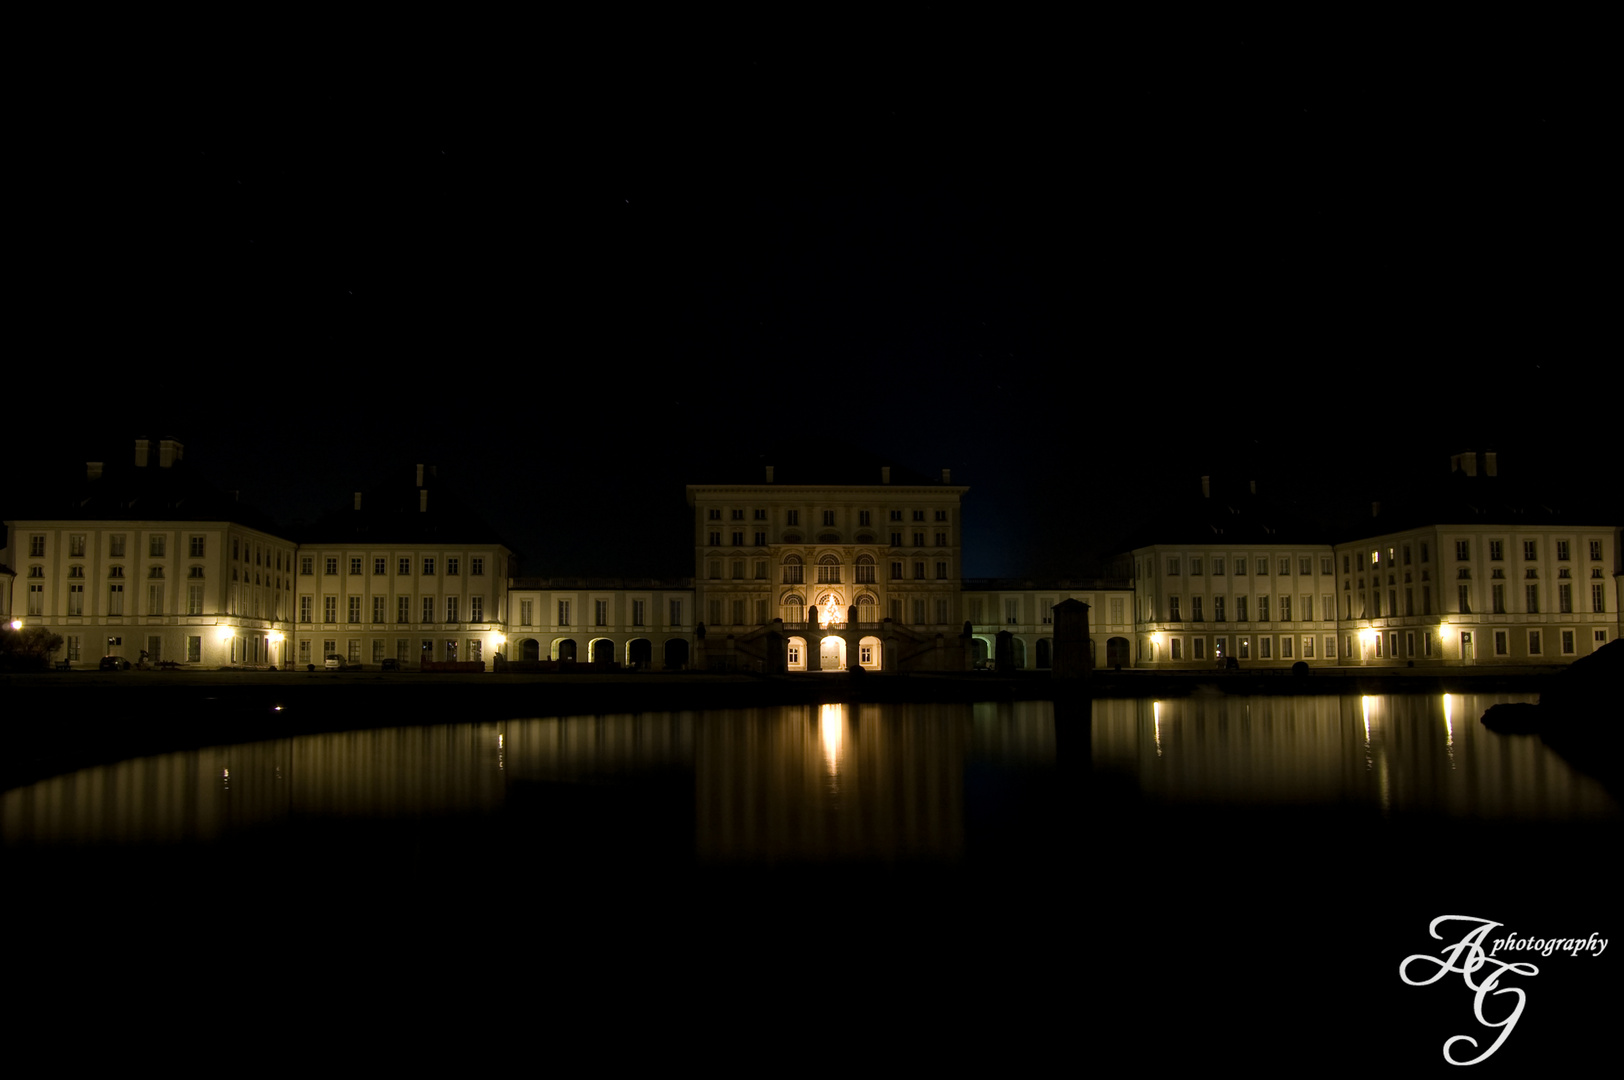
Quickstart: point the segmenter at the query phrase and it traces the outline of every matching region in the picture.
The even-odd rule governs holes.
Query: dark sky
[[[1613,444],[1601,423],[1617,344],[1602,329],[1610,190],[1597,75],[1532,41],[1496,47],[1331,47],[1313,34],[1227,32],[1184,44],[1092,39],[1037,51],[844,48],[792,56],[771,48],[569,52],[466,80],[429,65],[385,80],[302,70],[215,76],[173,99],[130,92],[62,102],[63,123],[43,122],[23,166],[29,199],[13,318],[27,327],[9,365],[14,435],[49,460],[125,454],[136,435],[181,438],[192,465],[294,524],[424,460],[467,488],[535,573],[682,573],[691,569],[681,486],[769,463],[851,453],[968,483],[967,574],[1052,573],[1081,568],[1144,507],[1208,474],[1250,478],[1311,497],[1367,499],[1467,447],[1499,449],[1504,468],[1546,473]]]

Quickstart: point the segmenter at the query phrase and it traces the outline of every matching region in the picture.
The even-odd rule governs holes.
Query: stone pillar
[[[771,676],[782,675],[786,673],[786,639],[777,627],[781,627],[781,621],[775,620],[776,627],[763,637],[764,650],[764,673]]]
[[[823,636],[821,632],[814,632],[808,634],[808,643],[806,663],[806,670],[810,672],[815,671],[821,671],[821,648]],[[815,620],[812,625],[816,627]]]
[[[1002,630],[997,634],[995,644],[995,671],[999,674],[1012,674],[1014,670],[1013,634],[1007,630]]]
[[[1057,679],[1087,679],[1091,673],[1089,649],[1089,605],[1076,599],[1067,599],[1054,607],[1054,632],[1053,677]]]
[[[692,661],[693,671],[708,671],[708,657],[706,627],[703,622],[696,623],[695,640]]]

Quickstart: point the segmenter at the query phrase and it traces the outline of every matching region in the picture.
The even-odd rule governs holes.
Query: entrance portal
[[[837,635],[828,635],[823,638],[820,644],[820,664],[823,670],[843,670],[846,665],[846,652],[844,639]]]

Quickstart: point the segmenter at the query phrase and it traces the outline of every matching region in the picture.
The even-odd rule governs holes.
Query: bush
[[[33,626],[14,631],[9,627],[0,628],[0,671],[46,671],[49,667],[51,655],[63,647],[64,641],[61,635],[49,631],[43,627]]]

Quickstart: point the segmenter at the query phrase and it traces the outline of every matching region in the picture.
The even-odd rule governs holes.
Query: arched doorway
[[[990,656],[990,647],[986,639],[980,636],[972,638],[972,662],[978,665],[985,666]]]
[[[689,643],[684,639],[674,638],[668,640],[664,646],[664,664],[667,669],[678,669],[685,668],[689,662]]]
[[[802,671],[807,670],[807,642],[803,637],[793,636],[788,639],[786,646],[786,666],[787,670]]]
[[[652,666],[652,645],[648,639],[638,638],[629,642],[627,646],[627,663],[640,669],[646,669]]]
[[[880,639],[874,636],[866,636],[860,639],[858,658],[859,665],[866,670],[873,671],[882,671],[883,648]]]
[[[1040,669],[1047,669],[1052,667],[1052,640],[1048,638],[1040,638],[1036,645],[1036,666]]]
[[[1018,636],[1013,636],[1013,664],[1016,669],[1025,669],[1027,665],[1027,651],[1024,639]]]
[[[572,638],[556,639],[552,647],[553,659],[569,662],[575,662],[577,658],[577,643]]]
[[[844,640],[839,634],[830,634],[823,637],[820,643],[820,664],[822,669],[826,671],[834,671],[843,670],[846,665],[846,645]]]
[[[525,638],[520,641],[520,660],[533,661],[539,660],[539,644],[535,638]]]
[[[614,643],[608,639],[599,638],[591,642],[590,649],[591,662],[595,664],[612,664],[614,660]]]
[[[1107,640],[1106,647],[1106,661],[1107,667],[1112,668],[1131,666],[1129,644],[1128,639],[1121,637],[1112,637]]]

